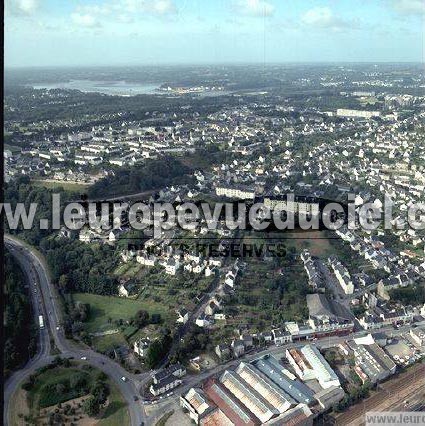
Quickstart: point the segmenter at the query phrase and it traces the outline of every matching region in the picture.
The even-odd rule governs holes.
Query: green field
[[[126,426],[130,425],[130,419],[128,411],[126,407],[126,403],[116,387],[111,385],[110,403],[98,425],[103,426],[113,426],[117,425],[122,426]]]
[[[127,343],[123,334],[120,331],[119,333],[97,337],[93,337],[92,341],[92,345],[95,350],[99,352],[106,352],[111,349],[116,348],[120,346],[126,346]]]
[[[84,184],[69,182],[63,181],[65,182],[54,182],[42,180],[33,180],[32,183],[36,186],[38,186],[53,189],[62,187],[65,191],[76,192],[86,192],[87,190],[90,186],[90,184]]]
[[[91,333],[117,328],[107,320],[111,319],[112,321],[121,319],[125,321],[131,319],[140,310],[144,310],[150,314],[160,314],[164,320],[168,320],[173,313],[162,303],[158,303],[151,301],[135,300],[112,296],[106,296],[83,293],[77,293],[73,295],[74,302],[90,303],[90,314],[88,320],[85,324],[87,331]]]
[[[140,264],[132,262],[128,262],[130,263],[125,263],[121,264],[116,268],[114,272],[113,272],[115,276],[122,278],[127,278],[129,279],[134,278],[139,275],[144,270],[146,273],[146,269]]]
[[[72,389],[61,394],[51,392],[51,387],[53,387],[59,383],[67,381],[76,374],[81,374],[89,380],[91,375],[84,371],[76,368],[59,368],[57,367],[42,373],[37,378],[34,386],[28,393],[28,401],[31,409],[43,408],[75,398],[82,396],[84,395]]]
[[[321,231],[302,231],[298,232],[286,232],[281,234],[282,240],[278,242],[285,244],[289,248],[294,246],[298,254],[304,249],[308,249],[312,255],[322,258],[326,258],[332,254],[335,254],[333,248],[330,243],[325,233]]]
[[[77,397],[84,396],[83,392],[72,389],[64,393],[52,392],[59,383],[69,382],[70,379],[76,375],[84,376],[89,384],[95,381],[100,371],[92,367],[86,368],[87,366],[82,367],[77,364],[73,363],[71,367],[55,367],[47,370],[37,375],[34,385],[27,394],[27,403],[30,410],[34,417],[37,417],[40,408],[51,406],[68,401]],[[102,425],[118,425],[126,426],[130,424],[129,416],[125,401],[114,384],[108,380],[107,382],[110,388],[109,404],[98,424]]]

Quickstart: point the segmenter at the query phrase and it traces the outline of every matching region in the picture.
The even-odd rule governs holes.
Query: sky
[[[425,14],[425,0],[5,0],[5,67],[46,66],[82,66],[238,63],[333,62],[424,62]]]

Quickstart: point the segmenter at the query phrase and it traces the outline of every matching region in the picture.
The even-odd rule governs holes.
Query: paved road
[[[297,347],[301,347],[309,343],[313,343],[320,349],[326,349],[337,345],[347,340],[363,336],[370,332],[362,330],[357,332],[343,336],[330,336],[312,341],[305,341],[293,342],[279,346],[270,346],[264,349],[258,349],[249,353],[238,359],[233,359],[225,363],[220,364],[213,368],[202,372],[196,375],[186,376],[183,380],[183,384],[174,390],[173,395],[158,401],[151,408],[150,418],[156,418],[160,417],[161,413],[164,413],[172,402],[178,403],[178,398],[192,387],[199,386],[208,377],[212,375],[217,375],[221,373],[226,369],[231,369],[237,365],[242,361],[248,362],[258,358],[267,354],[274,355],[281,357],[284,355],[287,348]],[[405,325],[396,330],[391,326],[381,328],[378,332],[385,332],[392,337],[408,332],[410,325]]]
[[[29,374],[33,373],[37,369],[50,362],[52,358],[50,355],[51,347],[48,329],[44,328],[38,332],[37,352],[26,364],[23,368],[17,371],[9,377],[5,384],[4,391],[4,403],[3,420],[5,424],[10,424],[10,412],[9,408],[11,397],[17,388]],[[38,284],[33,284],[38,282],[34,268],[23,260],[19,250],[14,246],[6,243],[11,254],[16,258],[23,270],[29,289],[31,297],[31,302],[33,307],[34,323],[38,324],[38,319],[39,315],[45,316],[43,305],[40,301],[40,295],[38,289]]]
[[[135,377],[130,375],[118,364],[107,357],[91,350],[77,347],[65,337],[62,326],[61,313],[56,294],[45,266],[41,259],[33,252],[28,249],[22,242],[5,234],[5,244],[21,264],[29,280],[37,281],[37,293],[33,291],[34,283],[31,288],[32,299],[36,316],[40,312],[44,312],[45,327],[40,334],[40,346],[37,355],[32,359],[20,370],[9,378],[5,384],[4,401],[4,419],[8,425],[10,406],[10,399],[14,392],[24,379],[34,372],[38,368],[51,362],[54,357],[50,356],[50,350],[49,331],[56,347],[64,357],[73,357],[77,359],[86,358],[85,362],[105,372],[116,384],[127,403],[132,425],[141,425],[143,421],[147,424],[144,409],[140,401],[134,401],[134,396],[138,394],[139,384]],[[121,379],[123,376],[128,378],[126,382]],[[37,294],[41,296],[34,298]]]

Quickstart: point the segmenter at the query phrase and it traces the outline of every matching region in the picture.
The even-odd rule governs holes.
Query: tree
[[[91,396],[84,402],[83,407],[83,409],[84,413],[88,415],[90,417],[95,417],[100,411],[100,405],[98,401],[92,396]]]
[[[152,342],[148,350],[146,358],[146,362],[149,368],[154,368],[166,355],[171,344],[172,339],[169,332],[165,332],[161,339],[156,340]]]
[[[61,394],[62,394],[66,391],[66,387],[64,383],[58,383],[55,387],[55,389],[56,393],[60,395]]]
[[[70,378],[70,388],[75,389],[77,390],[86,388],[87,386],[87,380],[84,374],[78,373],[73,375]]]
[[[95,382],[93,386],[92,385],[91,393],[95,399],[99,404],[104,404],[109,394],[109,389],[105,382]]]
[[[154,340],[156,341],[152,342],[147,352],[146,361],[147,364],[149,368],[153,368],[160,362],[162,357],[163,351],[162,343],[158,340]]]
[[[149,322],[149,313],[144,310],[139,310],[136,314],[134,319],[134,323],[138,328],[142,328],[146,326]]]
[[[68,278],[66,275],[62,274],[59,278],[58,282],[59,290],[64,293],[67,291],[68,283]]]

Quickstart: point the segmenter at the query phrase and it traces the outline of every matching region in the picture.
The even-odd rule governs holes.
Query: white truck
[[[44,319],[42,315],[39,315],[39,325],[40,329],[43,329],[44,327]]]

